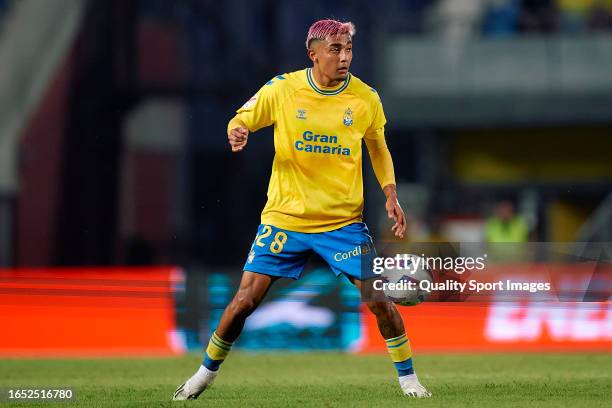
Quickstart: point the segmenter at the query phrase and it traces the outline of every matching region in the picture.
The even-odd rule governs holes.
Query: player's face
[[[347,77],[352,59],[352,42],[349,35],[346,34],[329,38],[324,41],[320,41],[314,48],[314,52],[312,56],[313,62],[318,65],[319,70],[322,74],[331,79],[337,81],[343,81]]]

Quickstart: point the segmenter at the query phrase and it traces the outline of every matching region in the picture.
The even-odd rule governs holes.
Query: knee
[[[367,306],[369,309],[378,319],[389,320],[393,319],[395,314],[397,313],[395,305],[391,302],[371,301],[373,302],[367,302]]]
[[[232,301],[229,306],[231,312],[235,315],[245,317],[249,316],[253,312],[257,306],[257,303],[255,299],[247,293],[238,292]]]

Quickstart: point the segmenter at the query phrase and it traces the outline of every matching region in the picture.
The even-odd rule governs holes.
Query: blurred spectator
[[[485,228],[485,239],[487,243],[513,242],[518,243],[527,242],[528,238],[528,226],[524,219],[519,215],[515,215],[514,211],[514,207],[512,203],[508,201],[502,201],[497,206],[496,211],[494,216],[487,220]]]
[[[589,18],[588,25],[589,29],[595,31],[608,31],[612,30],[612,0],[595,0],[595,4],[591,11]]]
[[[548,33],[556,31],[558,26],[558,15],[555,0],[522,0],[521,4],[520,27],[522,32],[544,32]]]
[[[595,0],[557,0],[557,2],[560,14],[560,27],[562,31],[575,33],[578,32],[582,32],[586,30],[588,18],[593,10],[595,4]]]
[[[520,12],[520,7],[519,0],[488,0],[483,20],[482,30],[484,35],[491,37],[507,37],[512,35],[517,32]]]
[[[524,245],[528,240],[528,227],[526,222],[521,216],[515,215],[513,203],[507,201],[502,201],[497,205],[494,216],[487,220],[485,227],[485,239],[487,246],[488,260],[494,262],[526,262],[530,256],[528,248]]]
[[[478,30],[483,15],[485,0],[440,0],[432,8],[429,15],[430,25],[432,30],[446,39],[461,41],[473,36]]]

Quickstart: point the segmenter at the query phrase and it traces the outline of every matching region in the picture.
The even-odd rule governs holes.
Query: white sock
[[[200,378],[204,378],[208,377],[212,375],[216,375],[218,372],[218,370],[216,371],[209,370],[209,369],[202,365],[201,365],[195,375],[195,376]]]
[[[208,380],[211,376],[216,376],[216,372],[210,370],[203,366],[201,366],[196,373],[186,381],[186,386],[189,390],[193,387],[199,388],[203,384],[205,384],[210,381]]]
[[[399,377],[399,382],[402,383],[408,381],[414,381],[418,382],[418,377],[417,379],[416,373],[412,373],[414,374],[410,374],[403,376]]]

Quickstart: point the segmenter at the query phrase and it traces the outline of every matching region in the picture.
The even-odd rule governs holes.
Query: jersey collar
[[[312,68],[306,68],[306,74],[309,85],[318,93],[327,96],[336,95],[340,93],[347,88],[350,82],[351,76],[349,72],[347,77],[340,87],[335,89],[323,89],[318,87],[313,77],[311,72]]]

